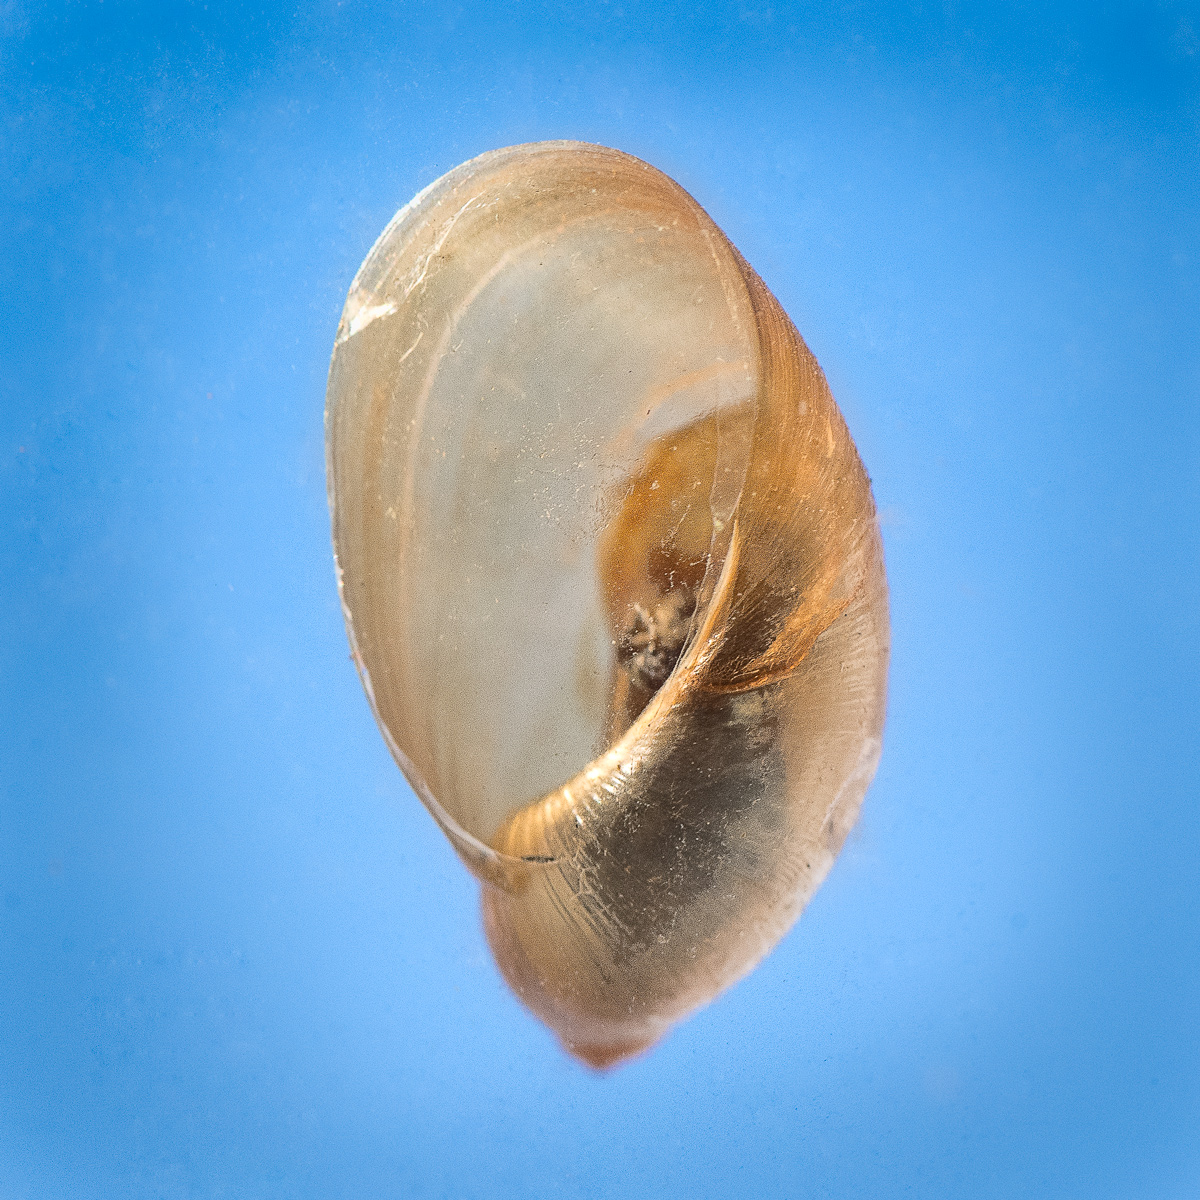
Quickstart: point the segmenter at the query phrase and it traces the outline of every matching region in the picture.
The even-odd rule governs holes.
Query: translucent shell
[[[356,276],[339,327],[330,372],[326,415],[329,492],[340,587],[353,654],[381,729],[405,776],[483,887],[484,924],[500,970],[523,1001],[582,1060],[603,1067],[642,1050],[753,967],[790,927],[829,870],[856,816],[880,755],[888,655],[887,587],[870,483],[818,365],[773,296],[694,199],[661,172],[617,150],[557,141],[494,151],[456,168],[417,196],[388,226]]]

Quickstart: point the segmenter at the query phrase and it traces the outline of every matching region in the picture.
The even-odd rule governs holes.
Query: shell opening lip
[[[519,893],[528,882],[528,871],[557,862],[554,857],[537,855],[520,857],[504,853],[478,838],[462,827],[437,799],[420,772],[398,744],[385,721],[380,717],[369,675],[360,655],[353,656],[369,701],[389,750],[412,789],[447,837],[462,861],[481,882],[512,893]],[[352,646],[356,646],[353,622],[347,609],[346,622]]]

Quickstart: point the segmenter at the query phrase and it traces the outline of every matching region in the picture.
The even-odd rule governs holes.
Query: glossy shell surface
[[[856,817],[880,756],[888,655],[887,591],[871,486],[818,365],[776,300],[699,205],[663,173],[620,151],[559,141],[496,150],[449,172],[397,214],[362,265],[345,305],[331,363],[326,416],[329,490],[339,582],[354,658],[385,739],[414,789],[482,885],[485,929],[500,969],[521,1000],[582,1060],[605,1067],[649,1047],[676,1021],[750,970],[786,932],[827,873]]]

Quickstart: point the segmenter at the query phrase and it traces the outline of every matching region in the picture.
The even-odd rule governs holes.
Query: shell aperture
[[[887,592],[870,483],[819,367],[773,296],[699,205],[663,173],[615,149],[554,141],[490,152],[449,172],[400,211],[371,251],[352,285],[333,350],[326,409],[329,492],[339,583],[353,655],[384,737],[409,781],[482,887],[485,930],[502,973],[527,1006],[582,1060],[605,1067],[649,1047],[674,1023],[750,970],[786,932],[827,873],[857,815],[880,754],[888,657]]]

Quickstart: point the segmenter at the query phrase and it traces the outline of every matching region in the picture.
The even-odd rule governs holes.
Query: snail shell
[[[354,658],[385,739],[408,780],[483,888],[484,927],[501,971],[523,1001],[579,1059],[604,1067],[649,1047],[675,1022],[750,970],[786,932],[827,873],[857,815],[880,755],[888,654],[887,594],[879,532],[868,478],[818,365],[771,293],[699,205],[669,177],[623,152],[555,141],[494,151],[456,168],[418,195],[387,227],[354,280],[339,327],[330,370],[326,416],[329,493],[341,595]]]

